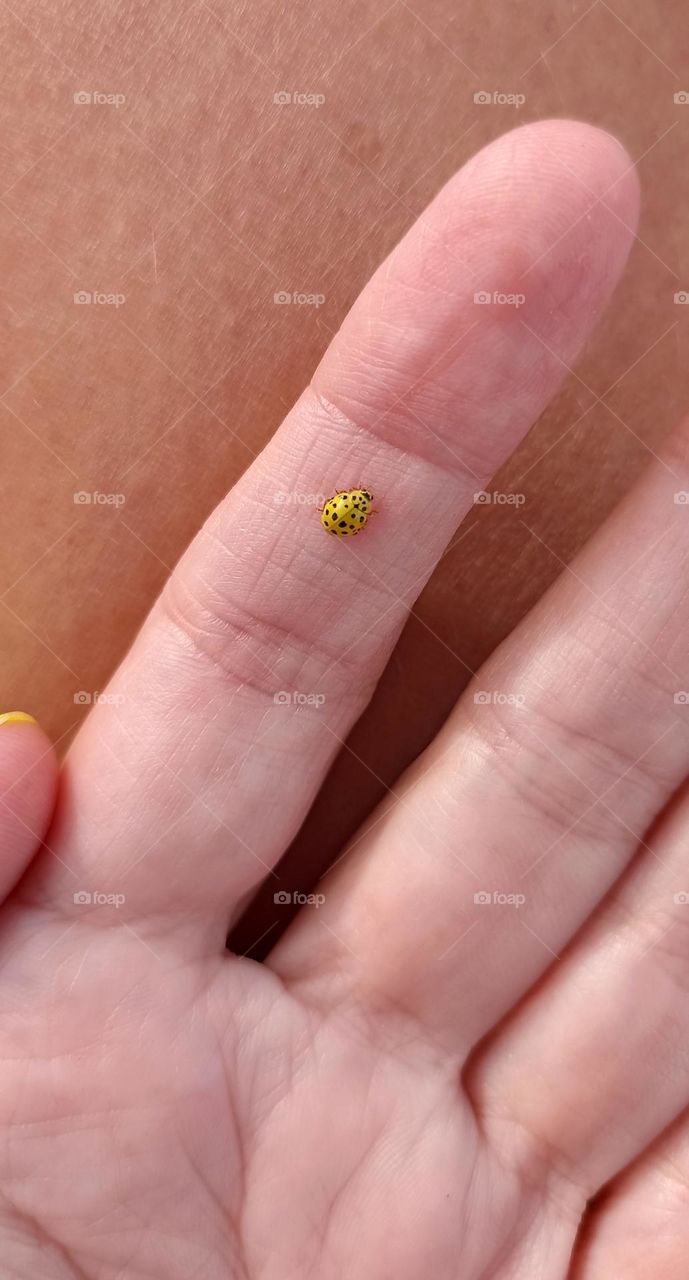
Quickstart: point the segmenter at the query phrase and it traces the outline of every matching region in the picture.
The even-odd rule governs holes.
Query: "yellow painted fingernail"
[[[12,711],[0,715],[0,725],[6,724],[27,723],[36,724],[37,722],[30,714],[19,711]]]

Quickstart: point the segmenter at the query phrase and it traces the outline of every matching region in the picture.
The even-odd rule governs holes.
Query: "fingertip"
[[[12,711],[0,714],[0,900],[8,893],[22,874],[40,846],[53,812],[57,785],[57,763],[50,741],[34,717],[26,712]]]
[[[0,714],[0,726],[7,724],[18,724],[20,723],[37,724],[35,718],[29,714],[21,711],[12,711]]]
[[[523,128],[529,131],[531,144],[541,152],[543,166],[547,165],[553,196],[553,210],[566,228],[571,226],[573,242],[590,240],[603,244],[610,277],[614,285],[625,263],[638,226],[640,203],[640,182],[637,168],[623,143],[611,133],[595,125],[576,120],[550,119]],[[601,280],[605,278],[605,260],[600,264]]]
[[[535,261],[542,250],[552,243],[554,256],[560,256],[571,232],[572,242],[605,235],[613,258],[624,262],[637,227],[640,201],[640,183],[636,166],[622,142],[608,131],[592,124],[572,119],[551,118],[519,126],[501,135],[477,153],[457,176],[470,180],[480,199],[503,200],[507,211],[511,208],[525,254]]]
[[[553,118],[523,125],[496,139],[475,158],[483,168],[482,177],[472,179],[486,207],[501,202],[513,229],[513,237],[495,234],[495,274],[507,282],[502,289],[519,294],[524,299],[517,320],[527,323],[568,366],[577,356],[619,282],[638,228],[640,185],[636,167],[622,142],[604,129],[582,121]],[[493,310],[498,321],[511,322],[507,308]]]
[[[576,216],[580,206],[589,207],[592,200],[614,213],[626,223],[629,236],[634,234],[638,221],[640,201],[640,179],[635,163],[621,140],[607,130],[587,122],[570,119],[551,118],[523,126],[514,132],[527,135],[531,145],[547,154],[553,176],[560,174],[572,201],[572,217]],[[579,192],[572,190],[571,179],[579,181]]]
[[[615,135],[601,126],[585,121],[567,117],[550,117],[522,124],[499,136],[490,146],[496,148],[511,141],[515,146],[539,149],[549,148],[551,152],[562,152],[568,156],[573,167],[591,168],[592,176],[601,159],[605,161],[609,175],[607,181],[612,182],[623,172],[635,173],[634,162],[622,141]]]
[[[35,814],[40,826],[44,825],[41,815],[52,805],[58,768],[51,742],[35,718],[27,712],[12,711],[0,714],[0,797],[6,804],[11,801],[12,808]]]
[[[516,127],[485,145],[447,182],[378,271],[351,310],[313,377],[314,388],[355,422],[371,426],[401,449],[424,453],[449,470],[466,468],[476,476],[489,476],[542,411],[590,337],[622,274],[636,231],[639,197],[638,177],[623,145],[605,130],[576,120],[552,119]],[[419,428],[433,420],[433,437]]]

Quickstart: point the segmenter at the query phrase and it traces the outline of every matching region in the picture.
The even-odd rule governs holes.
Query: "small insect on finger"
[[[364,527],[372,510],[373,493],[365,487],[336,492],[326,503],[321,513],[321,522],[326,531],[338,537],[347,537],[359,533]]]

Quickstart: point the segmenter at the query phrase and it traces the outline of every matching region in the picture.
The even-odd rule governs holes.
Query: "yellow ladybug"
[[[358,534],[365,525],[372,510],[373,495],[370,490],[363,488],[356,488],[345,491],[336,492],[326,503],[321,512],[321,522],[326,531],[338,537],[346,537]]]

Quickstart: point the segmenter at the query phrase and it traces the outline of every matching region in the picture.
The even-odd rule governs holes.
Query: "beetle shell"
[[[321,514],[321,522],[325,530],[336,537],[348,537],[358,534],[365,526],[371,512],[373,496],[370,490],[361,487],[335,493],[325,504]]]

